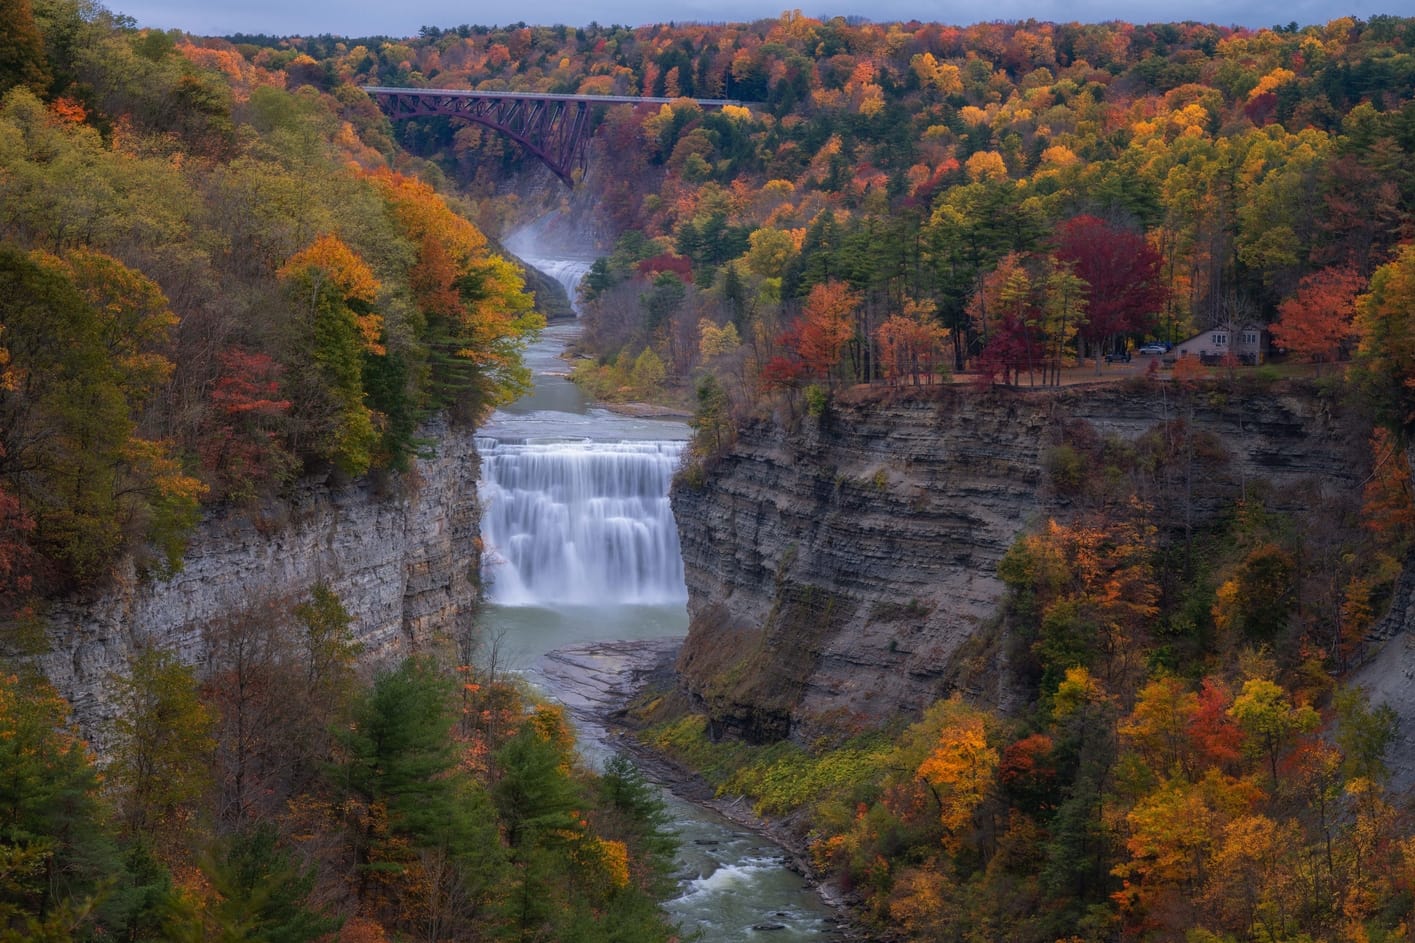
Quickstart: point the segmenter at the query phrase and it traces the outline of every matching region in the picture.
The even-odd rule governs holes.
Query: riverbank
[[[673,669],[683,638],[672,637],[642,640],[589,642],[557,649],[543,656],[534,669],[572,716],[583,735],[601,741],[606,749],[630,755],[646,778],[677,796],[773,843],[785,852],[785,866],[804,880],[836,915],[837,923],[833,938],[842,942],[880,939],[864,933],[851,909],[850,897],[814,870],[805,841],[782,823],[757,816],[746,797],[721,798],[699,774],[641,742],[629,712],[630,703],[644,691],[670,687],[673,683]],[[762,914],[763,926],[771,924],[771,914]]]

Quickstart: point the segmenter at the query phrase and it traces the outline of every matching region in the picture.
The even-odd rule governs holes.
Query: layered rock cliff
[[[424,647],[437,635],[468,628],[478,594],[479,541],[476,484],[479,468],[471,432],[437,424],[422,433],[436,444],[436,456],[418,460],[409,472],[392,480],[364,479],[336,489],[316,481],[302,484],[289,499],[252,511],[209,516],[194,533],[179,572],[165,580],[141,580],[128,572],[96,599],[61,601],[47,612],[49,650],[38,661],[69,703],[86,734],[102,743],[104,723],[113,713],[108,693],[113,677],[124,674],[132,654],[152,646],[174,651],[186,663],[201,666],[208,656],[207,631],[214,625],[272,602],[305,600],[316,583],[323,582],[337,594],[352,618],[352,628],[372,664]]]
[[[1415,793],[1415,557],[1406,559],[1404,569],[1394,591],[1391,606],[1374,628],[1370,646],[1364,654],[1362,662],[1352,674],[1351,682],[1365,690],[1372,702],[1389,706],[1394,710],[1397,722],[1395,737],[1386,754],[1393,790],[1408,796]],[[1407,451],[1406,458],[1415,476],[1415,451]]]
[[[838,402],[791,433],[769,420],[749,425],[695,487],[680,483],[673,494],[690,596],[690,633],[679,662],[680,677],[720,730],[756,740],[871,724],[900,712],[912,714],[957,687],[1005,709],[1016,702],[1005,643],[990,626],[1003,593],[996,565],[1018,534],[1069,503],[1048,472],[1062,443],[1085,442],[1095,451],[1146,449],[1160,456],[1185,422],[1193,425],[1192,448],[1153,472],[1147,495],[1163,528],[1195,527],[1245,494],[1263,493],[1269,506],[1295,515],[1360,494],[1364,434],[1313,392],[1258,390],[1185,395],[1166,384],[1135,382],[1043,391],[940,388],[901,402]]]

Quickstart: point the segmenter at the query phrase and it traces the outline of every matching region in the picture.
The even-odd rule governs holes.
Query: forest
[[[426,27],[418,37],[202,37],[145,29],[86,0],[0,0],[0,620],[9,667],[0,682],[0,940],[669,940],[658,908],[672,844],[659,806],[632,767],[580,770],[565,718],[456,650],[364,676],[341,601],[323,586],[211,625],[212,661],[201,673],[156,650],[134,662],[101,768],[55,693],[26,670],[50,599],[96,591],[130,558],[144,579],[171,573],[202,514],[253,507],[305,479],[399,481],[434,413],[471,426],[526,387],[519,349],[542,326],[520,271],[489,242],[552,204],[584,206],[607,243],[584,284],[584,383],[603,397],[676,397],[696,408],[692,486],[754,416],[809,423],[864,385],[911,397],[947,381],[1032,389],[1146,341],[1177,342],[1211,327],[1264,329],[1280,356],[1263,367],[1181,361],[1131,381],[1214,398],[1236,383],[1296,387],[1357,417],[1370,478],[1323,530],[1268,509],[1256,491],[1199,531],[1153,516],[1143,483],[1180,462],[1202,464],[1211,443],[1182,425],[1138,449],[1079,435],[1047,456],[1058,513],[1016,541],[999,570],[1009,594],[997,619],[1030,702],[1009,714],[955,697],[888,728],[764,746],[710,740],[701,714],[662,719],[646,736],[807,834],[818,867],[848,885],[875,932],[920,940],[1386,941],[1408,938],[1415,904],[1415,830],[1404,797],[1386,790],[1392,717],[1342,681],[1395,592],[1415,531],[1407,449],[1415,400],[1415,20],[1384,16],[1255,30],[1199,24],[880,24],[786,14],[747,25]],[[359,85],[668,96],[672,105],[600,109],[588,167],[573,193],[488,129],[430,118],[390,124]],[[742,104],[704,112],[693,97],[730,98]]]

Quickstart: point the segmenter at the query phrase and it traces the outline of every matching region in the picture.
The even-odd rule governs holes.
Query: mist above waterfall
[[[589,237],[585,234],[565,228],[564,220],[554,213],[515,231],[504,240],[503,247],[557,282],[564,288],[575,314],[579,317],[578,285],[598,256]]]

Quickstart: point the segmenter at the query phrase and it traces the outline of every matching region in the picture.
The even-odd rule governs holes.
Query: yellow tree
[[[1310,888],[1313,883],[1307,873],[1308,853],[1300,829],[1291,821],[1279,822],[1259,813],[1248,813],[1229,820],[1215,837],[1206,880],[1198,899],[1205,909],[1205,924],[1237,934],[1248,934],[1261,927],[1264,939],[1290,939],[1297,930],[1296,919],[1306,904],[1304,885]]]
[[[1116,866],[1112,873],[1123,880],[1123,888],[1112,896],[1129,919],[1140,924],[1167,924],[1177,929],[1194,924],[1194,904],[1210,873],[1212,857],[1228,823],[1247,813],[1260,794],[1251,784],[1210,769],[1197,783],[1172,778],[1138,801],[1125,817],[1127,859]]]
[[[1117,727],[1124,740],[1136,748],[1153,771],[1162,776],[1182,775],[1192,780],[1197,773],[1190,741],[1190,727],[1199,710],[1199,696],[1176,677],[1163,677],[1151,681],[1142,688],[1130,716]]]
[[[142,401],[170,377],[174,364],[164,355],[171,333],[180,323],[169,307],[167,299],[156,283],[104,253],[86,249],[75,249],[65,256],[63,263],[76,286],[94,308],[100,319],[103,341],[113,361],[123,373],[131,398]]]
[[[123,549],[142,549],[145,542],[160,547],[170,567],[180,560],[182,540],[195,515],[201,484],[183,474],[164,443],[140,438],[141,408],[172,367],[162,354],[172,322],[164,297],[152,282],[105,255],[77,252],[73,262],[45,253],[0,249],[0,315],[8,364],[0,383],[9,388],[0,399],[0,472],[35,523],[34,547],[52,563],[54,578],[85,580],[101,576],[111,557]]]
[[[139,437],[143,407],[169,379],[175,366],[166,355],[172,332],[180,324],[158,284],[109,255],[89,249],[73,249],[61,259],[43,252],[34,253],[35,260],[70,279],[93,310],[100,341],[134,418],[134,435],[120,448],[119,457],[125,472],[116,490],[127,497],[124,522],[130,530],[143,533],[164,559],[167,570],[179,567],[187,533],[197,520],[199,500],[208,490],[199,480],[185,474],[170,442]]]
[[[1308,705],[1294,705],[1281,686],[1270,680],[1262,678],[1251,678],[1245,682],[1241,693],[1236,697],[1227,712],[1248,737],[1249,752],[1268,757],[1272,783],[1275,789],[1278,783],[1277,758],[1296,734],[1308,732],[1315,729],[1319,721],[1318,713]]]
[[[1405,429],[1415,422],[1415,353],[1415,243],[1401,248],[1394,260],[1378,269],[1372,276],[1368,292],[1357,299],[1357,329],[1361,337],[1359,352],[1359,373],[1374,396],[1387,421]]]
[[[939,817],[944,829],[943,844],[950,853],[957,854],[971,835],[975,812],[992,791],[1000,758],[997,750],[988,743],[984,713],[964,705],[958,694],[950,699],[949,717],[940,733],[937,745],[917,768],[917,776],[928,784],[939,804]]]

